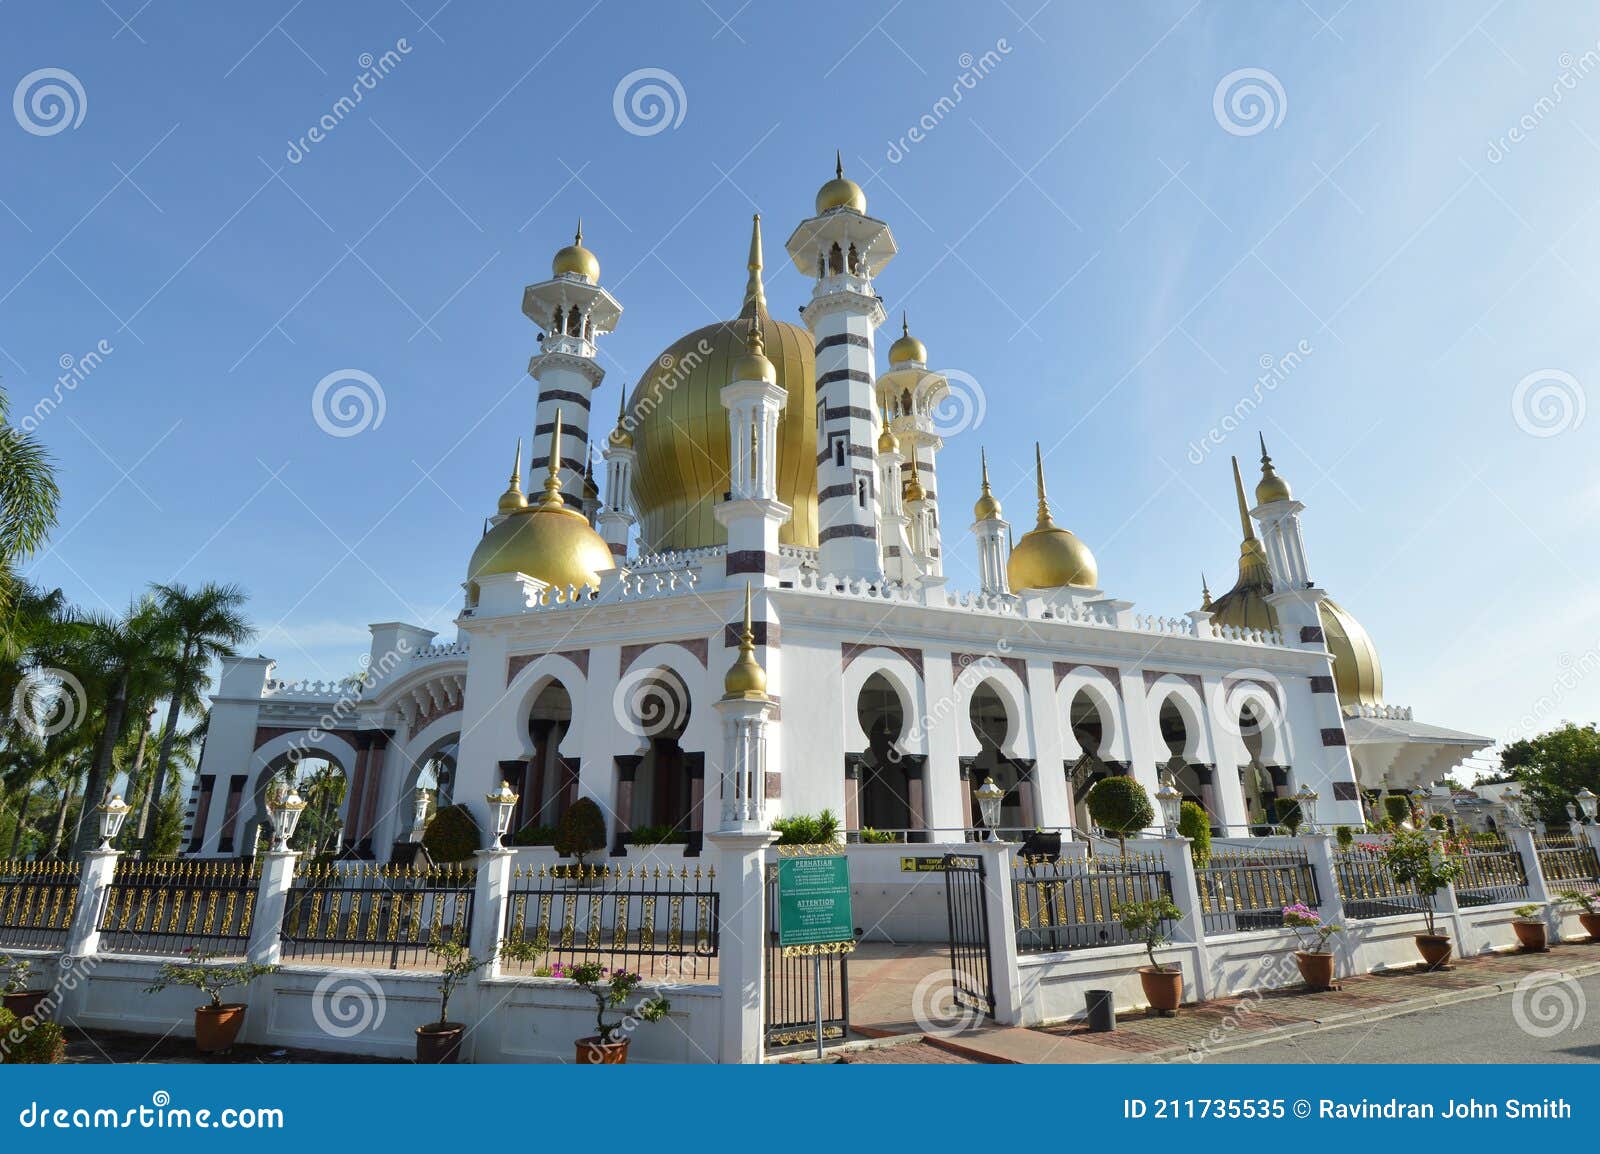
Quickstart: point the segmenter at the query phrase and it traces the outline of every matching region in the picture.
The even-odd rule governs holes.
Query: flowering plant
[[[1302,952],[1315,954],[1330,953],[1327,947],[1328,939],[1345,931],[1343,926],[1332,922],[1325,922],[1316,911],[1299,902],[1282,909],[1283,924],[1294,931],[1300,943]]]

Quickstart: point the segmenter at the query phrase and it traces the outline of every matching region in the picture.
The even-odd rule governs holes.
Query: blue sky
[[[1253,457],[1258,429],[1301,500],[1313,575],[1368,626],[1384,657],[1388,698],[1433,721],[1493,735],[1596,715],[1600,637],[1592,423],[1579,420],[1597,365],[1600,246],[1600,18],[1578,6],[1453,3],[866,3],[478,5],[434,0],[246,7],[113,0],[0,8],[0,77],[10,91],[41,68],[68,71],[83,93],[64,128],[24,110],[0,123],[0,373],[18,419],[55,394],[59,365],[110,349],[38,422],[67,494],[59,530],[28,572],[90,607],[119,607],[149,580],[241,582],[283,676],[334,677],[355,669],[368,622],[409,618],[449,632],[466,560],[533,411],[533,330],[518,308],[579,216],[625,316],[610,339],[600,410],[675,336],[737,309],[750,211],[768,221],[769,254],[809,210],[837,147],[901,250],[877,283],[892,313],[906,307],[936,366],[970,374],[985,399],[981,426],[947,442],[939,483],[948,525],[963,524],[983,443],[1011,519],[1029,527],[1031,440],[1041,436],[1057,516],[1095,549],[1107,591],[1164,614],[1194,607],[1202,569],[1217,592],[1231,584],[1238,546],[1226,454]],[[384,392],[383,420],[354,436],[328,436],[312,417],[316,383],[343,368],[370,373]],[[672,123],[649,135],[626,131],[612,107],[619,81],[646,67],[671,72],[683,94]],[[1263,362],[1304,346],[1300,362],[1217,447],[1194,450],[1256,386]],[[1266,123],[1215,107],[1220,82],[1243,68],[1270,75]],[[288,154],[386,49],[398,59],[324,139]],[[792,269],[768,278],[773,310],[792,317],[806,290]],[[947,546],[954,585],[972,586],[976,552],[968,540]],[[937,107],[968,73],[958,106]],[[977,81],[968,62],[995,53]]]

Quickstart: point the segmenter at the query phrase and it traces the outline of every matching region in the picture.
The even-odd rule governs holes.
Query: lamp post
[[[124,801],[119,793],[108,801],[104,801],[96,808],[99,818],[101,841],[99,849],[102,853],[112,850],[111,843],[118,835],[131,808]]]
[[[1001,806],[1005,793],[991,778],[986,778],[982,786],[974,792],[979,805],[981,817],[987,829],[986,841],[995,842],[999,841],[997,830],[1000,820]]]
[[[419,841],[427,819],[430,800],[430,792],[425,788],[419,786],[414,792],[413,841]]]
[[[1176,790],[1171,781],[1166,781],[1154,797],[1160,805],[1167,837],[1171,838],[1179,836],[1179,822],[1181,814],[1182,795]]]
[[[308,805],[292,786],[286,795],[278,795],[276,799],[268,799],[268,813],[274,828],[272,851],[280,853],[288,852],[288,843],[298,826],[301,816]]]
[[[1592,823],[1596,820],[1597,809],[1600,805],[1600,797],[1591,790],[1585,787],[1575,795],[1575,799],[1582,813],[1586,823]]]
[[[497,792],[488,794],[485,799],[493,814],[495,825],[495,835],[491,849],[497,851],[505,849],[502,839],[508,831],[514,809],[520,797],[511,788],[509,782],[502,781]]]
[[[1319,798],[1319,794],[1306,783],[1293,795],[1293,799],[1297,804],[1301,817],[1301,828],[1306,832],[1312,834],[1317,833],[1316,811]]]
[[[1519,790],[1514,787],[1505,791],[1501,796],[1501,801],[1506,808],[1508,818],[1514,825],[1521,827],[1526,825],[1523,796]]]

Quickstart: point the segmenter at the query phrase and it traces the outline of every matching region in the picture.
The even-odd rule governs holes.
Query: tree
[[[1558,728],[1532,738],[1520,740],[1507,745],[1501,752],[1502,767],[1510,772],[1536,806],[1544,820],[1565,823],[1565,807],[1582,788],[1600,793],[1600,732],[1593,723],[1583,727],[1569,722]]]
[[[171,761],[181,712],[197,713],[204,707],[200,695],[210,688],[210,665],[219,658],[235,655],[236,647],[249,639],[254,632],[241,612],[247,597],[237,586],[208,583],[194,591],[176,583],[154,586],[161,625],[173,647],[167,672],[170,683],[167,716],[149,794],[153,798],[162,798]],[[142,837],[140,849],[149,851],[148,837]]]
[[[1151,825],[1155,819],[1155,811],[1145,788],[1132,776],[1113,776],[1102,779],[1092,787],[1086,799],[1090,815],[1095,822],[1118,838],[1120,847],[1125,853],[1125,839],[1127,835]]]
[[[5,391],[0,388],[0,608],[7,605],[17,584],[14,575],[14,562],[38,549],[55,523],[60,493],[48,454],[39,443],[8,422],[9,402]]]

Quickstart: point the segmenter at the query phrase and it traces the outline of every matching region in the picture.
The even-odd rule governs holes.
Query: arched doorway
[[[1199,806],[1206,814],[1214,831],[1220,828],[1213,787],[1213,772],[1211,768],[1191,762],[1186,752],[1192,747],[1191,722],[1173,695],[1162,701],[1158,716],[1160,735],[1168,757],[1158,768],[1158,776],[1162,781],[1170,782],[1186,802]]]
[[[290,751],[274,759],[258,777],[254,797],[255,816],[245,825],[241,851],[248,855],[269,845],[274,833],[266,801],[273,792],[295,790],[306,804],[288,847],[309,860],[337,855],[344,849],[349,777],[341,762],[321,751]]]
[[[858,721],[869,742],[866,749],[847,764],[847,804],[854,786],[855,812],[852,816],[847,805],[846,826],[855,830],[906,831],[906,841],[926,840],[921,757],[902,753],[895,744],[905,730],[905,711],[898,691],[882,673],[873,673],[864,683],[856,703]]]
[[[513,815],[512,829],[526,840],[535,830],[552,830],[574,798],[576,782],[576,765],[567,763],[558,751],[571,726],[572,704],[567,688],[559,681],[552,679],[544,684],[530,706],[527,724],[528,734],[533,751],[520,768],[520,781],[512,781],[519,794],[518,808]]]
[[[1271,833],[1272,827],[1285,818],[1280,798],[1279,782],[1284,772],[1281,768],[1270,764],[1264,753],[1267,742],[1266,727],[1270,722],[1267,712],[1258,702],[1251,700],[1241,704],[1237,718],[1238,729],[1248,758],[1240,768],[1240,781],[1247,821],[1252,836],[1264,836]]]
[[[969,722],[980,746],[980,753],[969,759],[964,758],[969,793],[991,778],[1004,792],[1001,807],[999,830],[1025,834],[1034,830],[1036,808],[1028,774],[1031,767],[1007,757],[1001,752],[1011,736],[1011,721],[1004,700],[991,681],[985,680],[974,688],[968,707]],[[972,805],[972,829],[983,829],[981,810]]]
[[[704,786],[704,753],[686,750],[681,743],[690,722],[692,704],[687,686],[674,670],[659,667],[637,677],[636,682],[622,698],[628,728],[647,743],[642,755],[618,759],[618,815],[627,828],[620,835],[637,843],[687,843],[690,853],[698,853],[701,836]]]
[[[1082,752],[1076,760],[1067,766],[1067,783],[1074,829],[1085,831],[1092,829],[1086,799],[1088,792],[1095,782],[1111,774],[1112,768],[1109,762],[1112,728],[1103,713],[1100,703],[1086,690],[1080,688],[1069,703],[1067,722],[1074,739]]]

